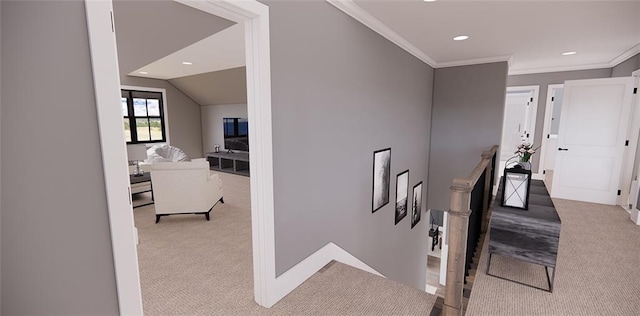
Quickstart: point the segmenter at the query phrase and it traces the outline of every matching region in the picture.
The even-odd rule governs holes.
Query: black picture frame
[[[408,204],[409,190],[409,170],[405,170],[397,175],[396,180],[396,189],[395,212],[395,223],[396,225],[406,216],[408,212],[407,208]]]
[[[422,206],[422,192],[423,182],[421,181],[413,187],[412,204],[411,230],[416,226],[416,224],[421,220]]]
[[[374,213],[381,208],[389,203],[390,197],[390,170],[391,148],[387,148],[383,149],[377,150],[373,152],[373,172],[372,205],[372,213]]]

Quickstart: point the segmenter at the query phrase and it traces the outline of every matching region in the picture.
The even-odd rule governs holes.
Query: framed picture
[[[421,181],[413,187],[412,205],[411,228],[413,229],[414,226],[419,222],[421,218],[422,204],[422,181]]]
[[[407,170],[397,175],[396,188],[395,220],[395,224],[397,224],[407,215],[408,195],[409,170]]]
[[[389,203],[390,179],[390,166],[391,148],[374,151],[373,164],[373,183],[372,206],[372,214],[384,206]]]

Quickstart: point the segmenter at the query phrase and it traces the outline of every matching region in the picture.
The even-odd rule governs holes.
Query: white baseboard
[[[269,297],[270,300],[268,308],[272,306],[292,291],[331,261],[334,260],[371,273],[384,277],[386,277],[360,260],[332,242],[326,245],[281,275],[275,279],[274,286],[275,293]]]
[[[544,174],[540,173],[536,173],[532,174],[532,179],[537,180],[544,180],[545,176]]]
[[[428,284],[426,284],[425,291],[426,292],[430,294],[435,295],[437,290],[437,288]]]
[[[631,221],[637,225],[640,225],[640,211],[639,211],[636,209],[632,209],[630,212],[630,217]]]

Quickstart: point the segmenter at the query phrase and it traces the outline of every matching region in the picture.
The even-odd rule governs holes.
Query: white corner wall
[[[224,149],[223,124],[223,118],[228,117],[248,118],[247,104],[224,104],[222,105],[209,105],[201,107],[201,115],[202,135],[203,145],[202,143],[203,156],[208,152],[213,151],[215,144],[219,144],[221,149]],[[251,122],[249,122],[249,128],[251,131]]]

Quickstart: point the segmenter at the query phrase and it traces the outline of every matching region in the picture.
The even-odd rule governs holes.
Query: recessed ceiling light
[[[469,36],[465,35],[460,35],[455,37],[454,36],[453,40],[458,41],[460,41],[465,40],[469,38]]]
[[[145,75],[149,73],[145,71],[144,71],[140,71],[139,74],[144,74]]]
[[[193,63],[192,62],[184,61],[181,63],[184,65],[192,65]]]
[[[434,2],[437,0],[422,0],[425,2]]]
[[[575,51],[571,51],[569,52],[565,52],[561,54],[565,56],[572,55],[576,54],[576,53]]]

